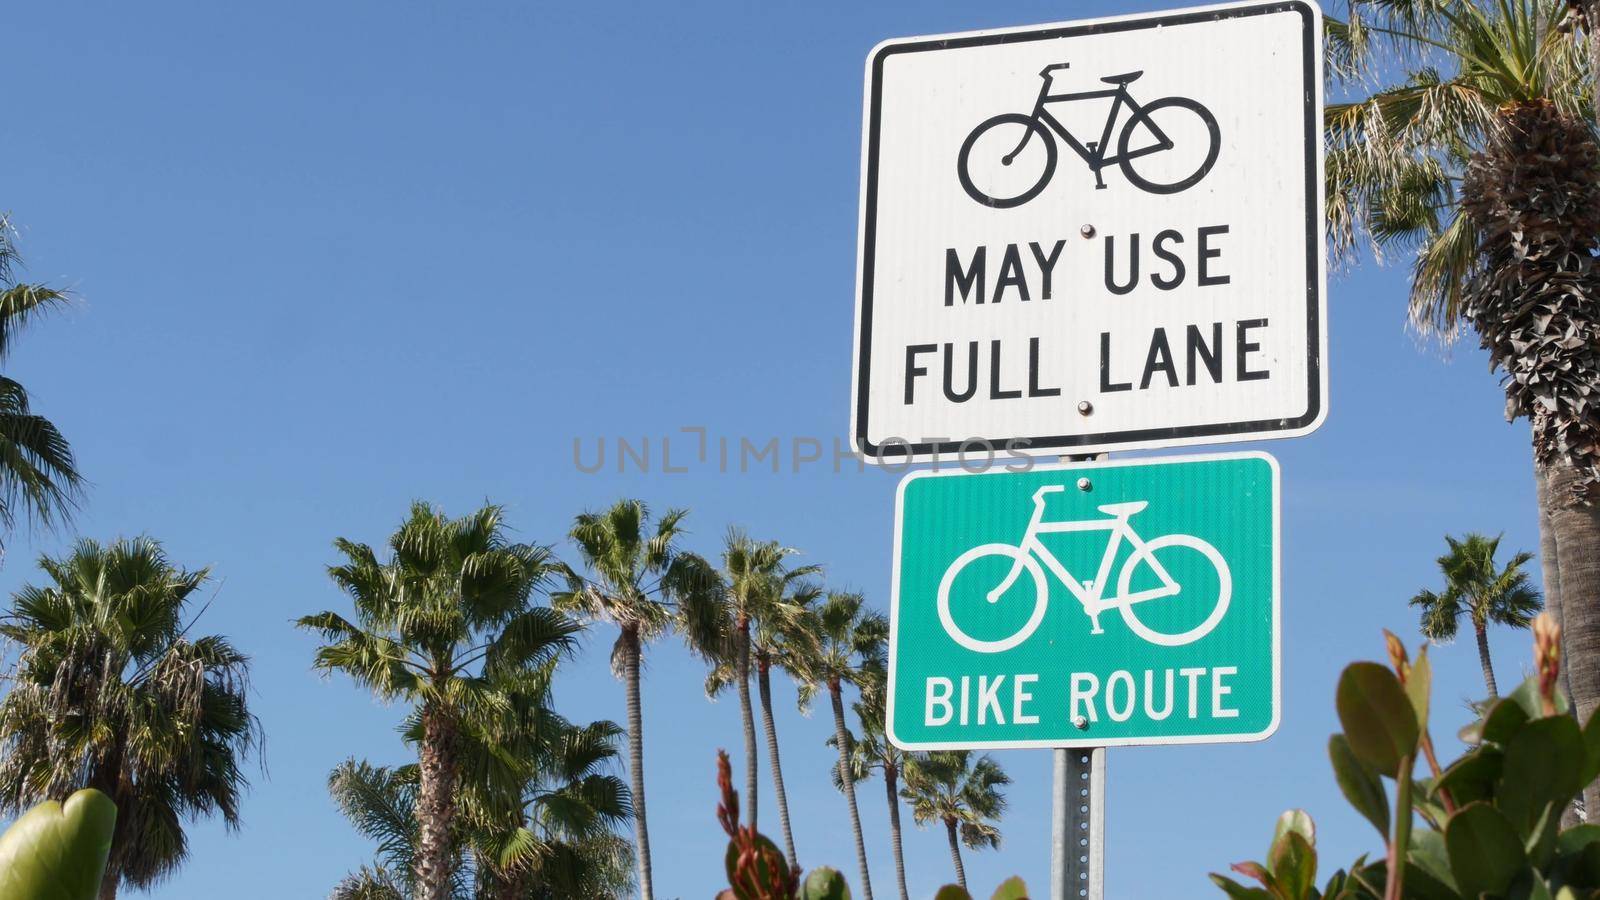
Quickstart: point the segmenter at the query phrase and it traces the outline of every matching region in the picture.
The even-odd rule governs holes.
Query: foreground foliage
[[[720,793],[717,815],[719,823],[730,838],[723,862],[730,886],[719,894],[717,900],[852,900],[853,895],[843,875],[835,869],[825,866],[814,869],[802,880],[800,869],[789,866],[776,846],[752,826],[739,824],[739,796],[732,786],[731,766],[726,753],[719,750],[717,779]],[[990,900],[1029,900],[1027,890],[1021,878],[1006,880],[993,894]],[[963,885],[947,885],[936,891],[935,900],[973,900]]]
[[[93,900],[100,892],[104,870],[109,856],[117,814],[116,806],[104,793],[91,789],[77,791],[64,804],[49,800],[29,810],[0,835],[0,898],[7,900]]]
[[[1600,824],[1561,828],[1563,810],[1600,772],[1600,716],[1580,726],[1558,686],[1560,673],[1559,630],[1547,613],[1534,621],[1536,672],[1511,694],[1484,706],[1484,716],[1461,733],[1472,747],[1456,761],[1441,767],[1428,730],[1431,672],[1425,649],[1412,661],[1397,638],[1389,634],[1389,663],[1352,663],[1341,675],[1335,700],[1343,731],[1330,737],[1329,754],[1342,794],[1382,836],[1386,848],[1381,860],[1363,857],[1332,875],[1319,890],[1315,885],[1318,865],[1313,822],[1303,811],[1291,810],[1280,819],[1266,861],[1234,864],[1233,869],[1261,886],[1247,886],[1220,874],[1210,878],[1234,900],[1476,900],[1483,897],[1522,900],[1572,900],[1600,897]],[[1425,763],[1426,778],[1413,775],[1419,760]]]

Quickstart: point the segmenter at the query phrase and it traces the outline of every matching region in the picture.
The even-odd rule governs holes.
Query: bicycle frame
[[[1051,79],[1047,70],[1031,116],[1049,127],[1098,175],[1100,169],[1127,159],[1133,159],[1172,148],[1174,144],[1159,128],[1154,121],[1144,116],[1144,109],[1130,94],[1125,83],[1109,89],[1054,94],[1050,93]],[[1099,141],[1086,144],[1080,141],[1048,110],[1046,103],[1111,98],[1113,103]],[[1118,116],[1124,106],[1128,107],[1134,116],[1141,117],[1157,140],[1157,144],[1123,154],[1108,156],[1107,152]],[[1031,139],[1033,131],[1029,130],[1018,145],[1006,158],[1013,159],[1023,150]]]
[[[1109,518],[1058,522],[1043,522],[1046,499],[1049,494],[1064,491],[1063,485],[1041,487],[1034,497],[1035,508],[1019,547],[1037,557],[1070,591],[1090,617],[1094,634],[1103,633],[1098,622],[1101,613],[1124,606],[1175,595],[1182,589],[1152,553],[1144,556],[1162,584],[1158,587],[1105,599],[1106,586],[1122,542],[1127,541],[1137,555],[1145,550],[1146,543],[1131,527],[1129,514],[1115,515]],[[1039,535],[1091,531],[1106,531],[1110,532],[1095,578],[1081,584],[1043,543]],[[990,595],[993,600],[1004,594],[1022,573],[1025,557],[1019,557],[1004,580]]]

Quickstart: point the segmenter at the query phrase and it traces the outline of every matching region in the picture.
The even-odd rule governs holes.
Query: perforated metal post
[[[1104,900],[1104,813],[1106,748],[1054,749],[1054,772],[1052,821],[1051,900]],[[1108,458],[1108,454],[1061,457],[1064,463]]]
[[[1103,856],[1104,838],[1105,748],[1054,749],[1053,839],[1052,843],[1051,900],[1104,900]]]

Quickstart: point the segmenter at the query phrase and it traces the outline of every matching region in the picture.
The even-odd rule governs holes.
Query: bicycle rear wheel
[[[996,208],[1011,208],[1024,204],[1039,194],[1049,182],[1057,162],[1057,148],[1049,130],[1041,122],[1029,115],[1010,113],[995,116],[979,124],[968,136],[960,149],[957,166],[960,183],[969,196],[980,204]],[[1035,141],[1043,145],[1042,153],[1030,150]]]
[[[937,613],[947,635],[959,645],[979,653],[996,653],[1011,649],[1026,640],[1037,630],[1045,615],[1049,593],[1044,573],[1039,564],[1026,550],[1007,544],[987,544],[971,548],[951,563],[941,579],[937,595]],[[958,576],[970,565],[987,557],[1003,558],[1009,567],[1020,564],[1029,578],[1017,578],[1031,587],[1033,604],[1026,622],[1009,636],[997,639],[981,639],[972,636],[957,624],[951,610],[951,593]],[[971,594],[964,597],[967,614],[972,615]],[[1000,598],[993,598],[979,604],[980,610]],[[998,585],[990,584],[981,585],[986,594]]]

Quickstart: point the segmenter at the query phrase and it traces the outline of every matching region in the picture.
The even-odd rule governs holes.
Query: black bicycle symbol
[[[1142,70],[1100,79],[1113,89],[1051,94],[1052,72],[1070,67],[1068,62],[1048,66],[1039,74],[1044,83],[1031,114],[1005,113],[981,122],[964,141],[958,157],[958,175],[963,188],[977,202],[994,208],[1012,208],[1030,201],[1044,189],[1054,174],[1058,153],[1051,129],[1091,167],[1098,190],[1106,187],[1100,170],[1116,162],[1129,182],[1149,193],[1168,194],[1180,192],[1199,182],[1215,164],[1220,146],[1219,126],[1210,111],[1194,100],[1182,97],[1167,97],[1142,105],[1128,93],[1128,84],[1143,75]],[[1010,196],[996,196],[975,186],[970,158],[979,140],[992,131],[999,135],[1019,127],[1023,131],[1013,149],[998,160],[1008,168],[1036,134],[1046,148],[1044,166],[1030,188]],[[1177,146],[1157,121],[1162,118],[1175,133],[1190,115],[1197,117],[1208,133],[1209,147],[1203,162],[1192,173],[1171,182],[1143,176],[1134,163]],[[1047,103],[1097,99],[1114,98],[1100,140],[1082,143],[1045,107]],[[1117,140],[1115,156],[1107,155],[1113,128],[1124,106],[1130,112]],[[1129,146],[1141,140],[1134,135],[1142,129],[1153,142],[1143,146]],[[1003,148],[1009,141],[985,142],[986,147]]]

